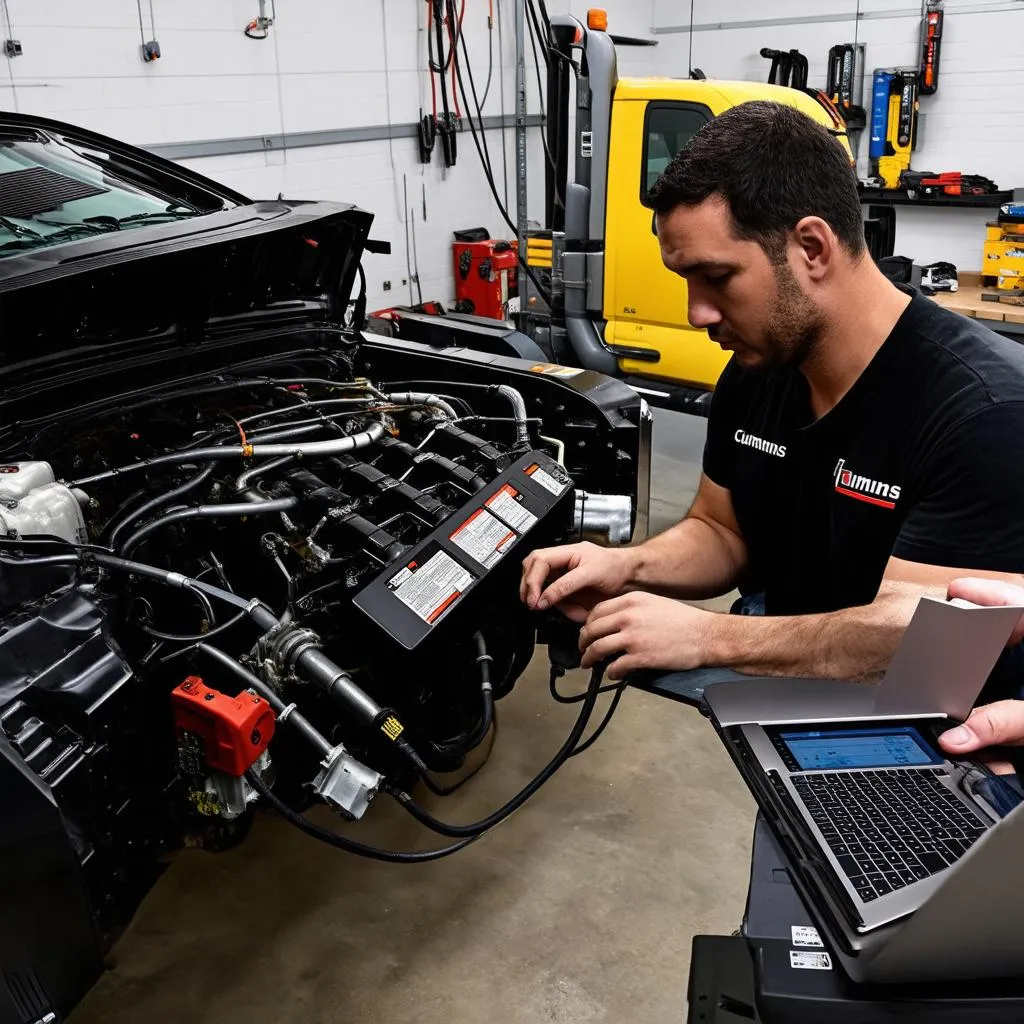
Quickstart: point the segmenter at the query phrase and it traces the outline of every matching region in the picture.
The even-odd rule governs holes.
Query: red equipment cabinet
[[[453,264],[457,311],[497,320],[508,320],[510,311],[509,302],[518,297],[518,269],[517,242],[492,239],[471,242],[457,241],[453,244]]]

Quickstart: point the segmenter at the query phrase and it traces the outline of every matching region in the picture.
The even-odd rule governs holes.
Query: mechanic
[[[712,119],[670,165],[648,194],[664,264],[688,282],[688,320],[733,355],[713,394],[699,490],[685,520],[644,544],[612,550],[584,543],[536,551],[525,560],[520,595],[532,609],[556,606],[582,626],[583,667],[609,660],[608,676],[619,679],[639,669],[681,670],[720,665],[751,674],[870,679],[885,669],[923,591],[945,588],[967,568],[974,576],[1020,581],[1024,555],[1024,348],[884,278],[866,251],[859,199],[847,153],[828,131],[788,105],[751,101]],[[765,616],[713,613],[681,602],[725,594],[737,586],[747,602],[762,593]]]

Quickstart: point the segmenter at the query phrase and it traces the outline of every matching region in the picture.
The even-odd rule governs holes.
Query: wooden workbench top
[[[981,300],[982,292],[991,293],[996,289],[981,289],[980,278],[977,274],[959,273],[959,288],[956,293],[940,292],[933,296],[934,300],[945,307],[970,317],[988,321],[1004,321],[1009,323],[1024,324],[1024,306],[1020,306]]]

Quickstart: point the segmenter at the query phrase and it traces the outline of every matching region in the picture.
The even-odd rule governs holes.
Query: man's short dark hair
[[[786,236],[805,216],[817,216],[827,222],[850,255],[859,256],[865,249],[864,229],[854,170],[845,149],[825,127],[794,107],[770,101],[751,101],[728,110],[705,124],[669,165],[644,198],[645,205],[664,216],[680,206],[695,206],[716,195],[727,201],[737,237],[758,242],[776,263],[784,258]]]

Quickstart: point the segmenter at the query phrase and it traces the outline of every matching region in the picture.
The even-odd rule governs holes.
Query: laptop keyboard
[[[889,769],[860,772],[793,774],[790,779],[840,865],[863,901],[867,902],[924,879],[956,862],[988,827],[942,784],[935,769]]]

